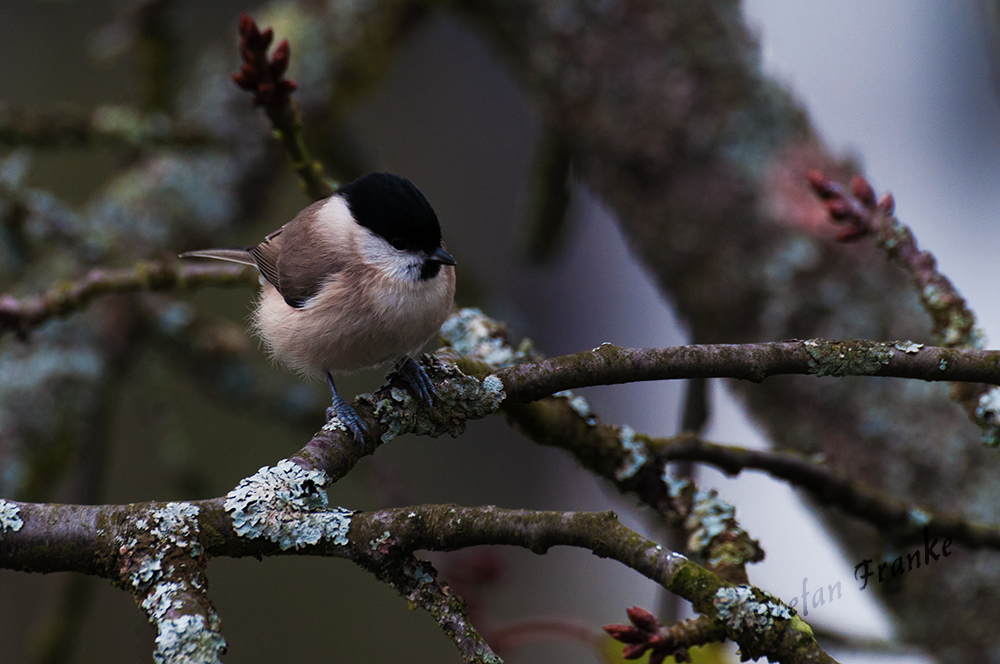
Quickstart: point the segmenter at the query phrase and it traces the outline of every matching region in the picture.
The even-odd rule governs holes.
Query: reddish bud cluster
[[[856,175],[852,178],[850,192],[818,170],[808,172],[809,182],[816,194],[823,200],[833,222],[844,226],[836,238],[843,243],[857,240],[875,231],[874,222],[879,215],[892,215],[894,211],[894,200],[891,194],[887,194],[877,201],[874,190],[868,181],[861,175]]]
[[[253,106],[266,106],[270,110],[278,108],[284,104],[291,92],[297,89],[297,84],[292,80],[283,78],[289,64],[290,48],[287,40],[282,40],[274,49],[269,60],[267,51],[273,39],[273,32],[271,27],[261,31],[253,19],[245,13],[241,13],[239,21],[240,44],[239,48],[242,61],[240,72],[232,76],[234,82],[242,88],[253,92]]]
[[[632,607],[626,611],[632,625],[608,625],[603,628],[610,637],[625,644],[621,657],[628,660],[638,659],[648,650],[650,651],[649,664],[660,664],[669,656],[673,656],[677,662],[690,661],[686,647],[679,644],[675,634],[661,625],[653,614],[641,607]]]

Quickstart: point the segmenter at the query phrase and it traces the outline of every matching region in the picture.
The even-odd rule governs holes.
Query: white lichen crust
[[[181,502],[170,502],[159,508],[152,510],[151,515],[153,523],[149,531],[151,535],[161,542],[168,542],[172,545],[182,548],[190,547],[190,552],[193,558],[204,552],[198,537],[200,528],[197,520],[200,510],[195,504]]]
[[[982,430],[982,442],[988,447],[1000,447],[1000,387],[993,387],[980,397],[976,411],[976,418]]]
[[[0,498],[0,541],[2,541],[4,532],[9,530],[15,532],[19,531],[23,526],[23,521],[20,515],[20,508],[15,504]]]
[[[452,315],[443,325],[440,332],[447,344],[466,357],[479,360],[497,368],[513,366],[534,359],[534,354],[530,341],[526,340],[516,349],[511,348],[508,340],[506,326],[486,316],[481,310],[474,308],[465,308]]]
[[[620,482],[627,480],[634,476],[645,463],[650,460],[643,443],[635,438],[637,432],[628,425],[622,425],[620,429],[620,441],[626,453],[624,461],[614,472],[615,479]]]
[[[703,553],[708,549],[710,543],[715,537],[728,531],[734,535],[741,535],[745,532],[737,525],[734,507],[719,497],[715,488],[707,491],[700,490],[695,493],[692,508],[685,521],[685,527],[690,533],[687,545],[689,551]],[[710,560],[709,563],[716,564],[717,560]]]
[[[773,641],[780,632],[777,628],[780,622],[792,620],[794,615],[791,609],[765,592],[753,589],[745,584],[733,587],[725,587],[718,589],[712,599],[717,617],[740,645],[741,660],[758,658],[767,654],[768,646],[774,646]]]
[[[148,540],[152,543],[143,547],[142,557],[136,556],[134,568],[130,570],[129,578],[134,588],[142,593],[152,584],[159,582],[165,576],[163,561],[167,554],[177,549],[187,549],[192,558],[196,558],[204,552],[199,539],[200,528],[198,523],[199,509],[195,504],[183,502],[170,502],[153,509],[146,515],[137,517],[134,525],[139,532],[121,541],[121,546],[124,551],[131,553],[139,547],[141,542]]]
[[[681,497],[682,492],[690,485],[690,481],[685,478],[676,478],[665,468],[661,476],[661,478],[667,488],[668,496],[673,499],[677,499]]]
[[[376,401],[372,395],[367,394],[358,396],[358,401],[370,403],[375,415],[386,428],[380,440],[385,443],[400,435],[407,433],[436,437],[446,434],[456,437],[463,433],[468,419],[480,419],[498,410],[505,396],[502,382],[494,374],[481,379],[464,374],[454,365],[435,360],[431,373],[437,382],[433,413],[429,415],[416,407],[414,398],[408,390],[392,387],[389,397]]]
[[[151,509],[148,513],[135,517],[133,534],[121,539],[120,548],[123,559],[130,562],[127,577],[140,601],[140,605],[157,631],[154,659],[158,664],[220,664],[220,654],[225,653],[226,641],[219,632],[220,620],[208,601],[204,606],[198,602],[204,592],[205,584],[196,564],[192,566],[184,561],[199,558],[204,551],[200,541],[199,507],[192,503],[170,502]],[[178,551],[187,553],[178,557]]]
[[[575,394],[569,390],[565,390],[552,394],[552,397],[566,399],[570,407],[586,422],[588,426],[593,427],[597,425],[598,420],[596,415],[585,398]]]
[[[154,660],[159,664],[216,664],[221,662],[220,655],[224,653],[227,647],[226,641],[219,632],[221,622],[214,610],[209,610],[208,619],[200,613],[185,612],[189,596],[200,589],[189,587],[187,582],[182,583],[167,581],[156,586],[140,604],[157,630],[154,654]]]
[[[287,459],[283,459],[274,467],[263,467],[253,476],[243,479],[226,497],[223,509],[232,514],[234,530],[239,536],[254,539],[262,537],[277,544],[283,550],[314,545],[324,539],[339,545],[346,545],[352,511],[343,507],[328,508],[328,498],[324,488],[330,479],[324,471],[316,469],[306,469]]]

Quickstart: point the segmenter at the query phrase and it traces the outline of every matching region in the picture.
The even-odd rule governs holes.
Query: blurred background
[[[531,195],[530,174],[540,127],[518,87],[486,45],[455,17],[429,19],[401,48],[386,80],[352,109],[342,124],[356,162],[407,175],[437,210],[450,251],[459,259],[460,304],[480,306],[492,317],[509,322],[514,340],[528,335],[546,356],[594,348],[606,340],[622,346],[664,346],[685,343],[687,335],[641,265],[634,261],[612,215],[588,189],[573,185],[569,224],[548,261],[530,262],[524,247]],[[746,0],[742,11],[763,45],[763,67],[791,87],[834,152],[855,154],[878,192],[893,190],[898,212],[968,300],[989,338],[1000,339],[1000,314],[996,302],[1000,152],[996,18],[988,3]],[[429,617],[342,560],[214,560],[208,568],[212,598],[223,621],[229,664],[266,661],[449,662],[459,658]],[[232,407],[173,365],[167,351],[152,348],[133,358],[108,425],[109,443],[101,503],[219,496],[254,471],[296,451],[319,424],[326,395],[323,386],[310,386],[299,398],[316,414],[289,427],[276,418]],[[475,422],[459,440],[402,439],[385,446],[330,491],[332,503],[363,509],[418,503],[496,504],[504,507],[575,510],[615,509],[626,524],[656,537],[646,514],[556,450],[540,448],[519,438],[498,418]],[[133,51],[117,52],[129,3],[92,0],[0,2],[0,100],[11,107],[51,110],[141,103],[144,69]],[[811,516],[795,492],[757,472],[731,479],[698,469],[699,486],[714,487],[737,508],[737,519],[768,553],[765,562],[749,567],[750,581],[788,601],[803,589],[843,583],[843,597],[810,612],[811,624],[859,639],[893,640],[893,625],[870,591],[860,592],[852,576],[855,564]],[[499,548],[433,558],[447,579],[451,570],[485,565],[492,580],[472,592],[492,627],[551,617],[592,628],[625,621],[626,606],[658,607],[662,600],[652,584],[615,564],[579,551],[556,549],[544,556]],[[99,580],[87,580],[93,595],[68,662],[149,661],[154,633],[128,595]],[[129,157],[114,147],[22,151],[0,146],[0,160],[25,168],[24,185],[49,191],[70,206],[82,206],[113,179]],[[0,571],[0,661],[26,662],[51,625],[51,612],[66,589],[66,579]],[[209,48],[237,69],[236,20],[240,10],[254,14],[258,3],[174,1],[166,3],[181,82],[192,74]],[[683,384],[652,383],[583,390],[599,417],[657,436],[678,431]],[[309,202],[287,168],[231,242],[249,244],[286,221]],[[712,415],[706,439],[747,446],[767,445],[721,382],[711,383]],[[602,661],[590,645],[563,635],[524,643],[503,654],[512,664]],[[178,296],[203,315],[227,317],[242,327],[253,296],[246,289],[216,289]],[[922,662],[931,660],[912,650],[860,652],[832,650],[841,662]],[[340,386],[345,395],[376,389],[381,373],[357,376]],[[305,77],[293,40],[291,79]],[[7,337],[0,344],[0,354],[19,341]]]

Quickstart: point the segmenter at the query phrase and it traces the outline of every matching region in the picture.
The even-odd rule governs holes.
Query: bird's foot
[[[430,409],[433,408],[436,391],[424,367],[411,357],[405,357],[396,364],[396,370],[400,375],[410,386],[411,390],[416,397]]]
[[[326,410],[326,418],[328,422],[335,417],[343,423],[352,434],[355,440],[364,446],[368,431],[364,422],[356,412],[339,393],[336,388],[331,374],[327,371],[326,376],[332,395],[332,406]]]

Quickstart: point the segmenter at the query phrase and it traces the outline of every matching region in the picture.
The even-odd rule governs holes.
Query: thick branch
[[[159,585],[161,565],[147,565],[151,548],[160,551],[156,561],[170,554],[188,560],[202,555],[243,557],[294,553],[346,557],[371,570],[397,565],[421,587],[434,581],[421,567],[405,568],[415,550],[454,551],[472,546],[504,544],[525,548],[540,554],[557,545],[586,548],[600,557],[615,559],[691,602],[696,610],[720,622],[745,655],[789,663],[834,661],[816,644],[810,628],[788,607],[751,586],[734,586],[713,573],[623,526],[612,513],[539,512],[491,507],[419,506],[353,514],[340,508],[326,509],[322,472],[301,470],[286,461],[243,481],[228,497],[190,503],[140,504],[83,508],[91,515],[90,524],[102,523],[81,533],[76,548],[85,555],[70,555],[39,544],[54,521],[76,521],[78,506],[4,503],[3,507],[16,512],[21,525],[4,533],[0,546],[0,566],[25,569],[7,554],[33,543],[33,568],[39,571],[81,571],[100,574],[123,584],[127,579],[146,595],[155,595],[157,586],[176,593],[175,583]],[[204,641],[215,647],[222,642],[209,622]],[[138,534],[148,529],[159,534],[147,546]],[[91,560],[104,558],[104,563],[95,566]]]

